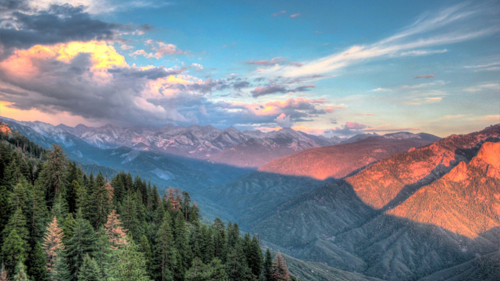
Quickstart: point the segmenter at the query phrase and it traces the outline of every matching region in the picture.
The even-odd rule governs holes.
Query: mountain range
[[[104,149],[124,146],[139,150],[160,152],[198,159],[207,159],[214,162],[243,167],[258,167],[272,160],[310,148],[341,143],[341,139],[336,137],[332,138],[311,135],[288,128],[266,133],[259,131],[240,131],[232,127],[220,129],[209,126],[200,126],[194,125],[187,127],[177,127],[170,125],[159,128],[147,127],[122,128],[109,125],[98,127],[89,127],[80,124],[74,127],[60,125],[56,127],[76,136],[89,144]]]
[[[500,124],[473,133],[442,138],[423,133],[415,134],[402,132],[380,136],[364,134],[345,139],[320,137],[289,129],[283,129],[266,133],[258,131],[240,131],[234,128],[220,129],[207,126],[148,128],[121,128],[109,125],[96,128],[79,125],[75,127],[55,126],[40,122],[23,122],[2,118],[9,125],[6,129],[19,132],[47,149],[53,143],[59,144],[69,156],[87,171],[113,173],[124,170],[154,183],[160,187],[177,186],[190,192],[207,219],[217,217],[238,223],[243,231],[259,235],[263,246],[284,253],[292,271],[303,280],[451,280],[493,280],[500,275]]]

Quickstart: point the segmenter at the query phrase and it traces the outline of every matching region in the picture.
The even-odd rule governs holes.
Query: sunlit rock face
[[[426,134],[396,133],[383,136],[373,136],[354,142],[306,150],[300,153],[295,154],[275,160],[265,165],[259,169],[261,171],[286,175],[301,176],[307,176],[316,179],[323,180],[329,178],[341,178],[346,176],[373,163],[398,153],[406,152],[410,149],[430,144],[439,139],[438,137]]]
[[[500,226],[500,175],[498,171],[500,155],[500,143],[485,142],[482,146],[477,156],[472,159],[468,164],[462,161],[448,173],[431,184],[423,187],[400,205],[387,213],[420,222],[437,225],[451,231],[474,239],[480,234],[494,227]]]
[[[478,132],[465,135],[453,135],[438,141],[428,146],[423,147],[387,158],[367,168],[354,176],[347,178],[347,182],[351,184],[356,193],[363,201],[366,204],[377,209],[381,209],[398,196],[403,196],[402,200],[420,187],[431,183],[450,171],[462,161],[469,162],[479,149],[483,142],[490,140],[496,141],[500,140],[500,125],[495,125]]]

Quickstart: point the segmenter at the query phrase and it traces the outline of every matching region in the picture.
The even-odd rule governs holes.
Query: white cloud
[[[440,50],[415,50],[404,52],[402,52],[398,55],[403,56],[420,56],[425,55],[438,54],[448,52],[448,50],[447,49],[444,49]]]
[[[425,98],[415,98],[410,101],[405,103],[407,105],[417,105],[428,104],[437,103],[441,101],[442,99],[442,97],[427,97]]]
[[[500,83],[486,83],[488,84],[484,84],[468,87],[469,88],[464,88],[463,91],[473,93],[485,91],[489,90],[493,90],[500,91]]]

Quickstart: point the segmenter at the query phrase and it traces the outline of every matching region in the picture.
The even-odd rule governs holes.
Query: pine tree
[[[76,177],[76,164],[74,163],[70,165],[70,177],[69,175],[68,180],[70,183],[66,194],[68,205],[68,210],[71,214],[77,211],[77,205],[78,191],[80,187],[80,185],[77,180]]]
[[[49,276],[47,272],[46,265],[46,256],[40,243],[38,241],[34,247],[34,248],[29,257],[28,262],[28,274],[33,280],[40,281],[49,281]]]
[[[47,230],[44,236],[43,241],[42,247],[46,257],[47,262],[46,264],[46,268],[49,273],[53,271],[57,257],[58,252],[63,249],[63,245],[62,241],[63,237],[63,233],[62,229],[58,226],[57,219],[55,216],[52,221],[47,228]]]
[[[253,236],[253,237],[249,246],[246,251],[248,251],[247,257],[249,266],[255,276],[260,276],[263,260],[262,253],[261,251],[259,242],[256,236]]]
[[[109,236],[106,233],[106,229],[102,225],[98,232],[97,250],[95,253],[95,259],[99,269],[99,273],[101,280],[106,281],[107,279],[107,275],[106,268],[109,263],[112,248],[111,248]]]
[[[115,249],[119,247],[124,245],[126,243],[127,233],[126,235],[127,230],[122,227],[122,224],[118,217],[120,216],[113,210],[107,217],[107,221],[105,225],[106,230],[106,234],[107,234],[109,238],[110,246]]]
[[[280,252],[279,251],[273,262],[273,273],[272,273],[274,281],[290,281],[290,275],[285,260],[282,256]]]
[[[272,281],[273,279],[273,263],[271,254],[269,250],[270,249],[266,249],[265,257],[263,265],[263,275],[264,281]]]
[[[5,237],[10,234],[13,230],[16,230],[16,234],[19,236],[22,241],[23,245],[23,247],[26,251],[30,251],[28,243],[29,239],[29,234],[28,230],[26,226],[26,219],[22,209],[18,208],[9,220],[8,224],[5,227],[3,232],[4,236]]]
[[[226,271],[230,281],[252,281],[257,279],[252,273],[250,269],[247,264],[244,253],[241,248],[240,244],[236,244],[234,248],[230,252],[228,256],[228,260],[226,264]]]
[[[3,233],[3,231],[7,223],[12,212],[10,205],[9,205],[11,193],[8,191],[6,186],[0,186],[0,233]],[[0,241],[0,242],[4,241],[1,238],[4,235],[0,235]]]
[[[83,259],[86,254],[92,255],[96,249],[96,245],[97,239],[96,235],[93,229],[88,220],[83,219],[82,214],[79,212],[75,221],[75,225],[72,231],[74,236],[66,242],[66,251],[68,263],[72,278],[72,280],[77,280],[80,267],[83,263]]]
[[[76,223],[72,213],[69,213],[63,223],[62,229],[63,231],[63,240],[62,238],[63,243],[66,243],[67,240],[71,239],[72,235],[73,237],[73,233],[72,231]]]
[[[77,210],[82,212],[84,218],[89,218],[88,214],[90,211],[90,205],[88,193],[86,187],[82,185],[83,186],[79,186],[76,192],[77,192],[75,205]]]
[[[26,272],[26,267],[23,263],[22,261],[19,261],[16,267],[16,273],[13,278],[13,281],[29,281],[29,278]]]
[[[94,228],[97,229],[106,222],[106,218],[110,211],[110,195],[105,183],[103,175],[100,172],[96,178],[95,187],[89,195],[91,202],[92,202],[89,215],[89,220]]]
[[[178,269],[178,274],[178,278],[183,278],[185,272],[189,267],[191,263],[192,259],[192,253],[190,248],[189,248],[186,228],[183,214],[179,211],[177,214],[175,222],[175,237],[174,239],[176,248],[181,257],[181,263],[177,265]]]
[[[201,228],[201,240],[199,241],[203,256],[203,260],[205,263],[209,263],[214,257],[214,242],[212,233],[213,231],[212,229],[203,225]]]
[[[30,221],[31,237],[31,241],[39,241],[43,236],[44,231],[49,218],[49,213],[46,204],[43,187],[41,185],[38,181],[36,181],[31,193],[30,206]]]
[[[148,238],[144,235],[143,235],[140,240],[140,242],[138,250],[139,252],[143,253],[146,262],[146,266],[148,273],[149,277],[153,275],[151,274],[153,270],[152,265],[152,253],[150,244]]]
[[[195,258],[192,263],[192,265],[189,269],[185,274],[185,281],[198,281],[211,280],[213,279],[209,279],[209,273],[207,267],[202,261],[201,259],[197,258]]]
[[[55,263],[53,269],[49,272],[50,280],[53,281],[71,281],[72,279],[70,271],[68,265],[66,256],[65,251],[60,249],[60,250],[56,252],[56,256]]]
[[[78,277],[78,281],[100,281],[99,273],[99,269],[95,260],[91,258],[88,254],[85,254],[84,259],[83,257],[83,262],[79,270]]]
[[[174,272],[176,265],[176,258],[177,252],[174,246],[174,241],[172,232],[171,227],[171,219],[169,213],[165,213],[163,222],[158,230],[156,242],[157,242],[155,255],[159,260],[158,266],[161,273],[161,281],[172,280],[172,273]]]
[[[26,243],[20,238],[15,229],[13,229],[10,233],[8,237],[6,238],[2,247],[2,254],[3,260],[5,268],[10,278],[14,275],[15,269],[18,263],[24,261],[26,257]]]
[[[221,260],[217,258],[214,258],[208,266],[208,280],[226,281],[230,280],[225,270],[225,267]]]
[[[239,241],[239,233],[240,235],[239,227],[237,223],[233,224],[230,222],[229,221],[227,229],[228,241],[228,248],[234,248],[237,243],[238,245]]]
[[[138,219],[137,209],[135,197],[134,193],[128,192],[126,196],[122,205],[122,209],[121,216],[124,227],[130,232],[132,233],[133,237],[137,237],[137,235],[141,234],[139,237],[142,236],[141,232],[140,227],[140,223]]]
[[[26,191],[23,185],[24,184],[18,183],[14,188],[13,192],[11,196],[10,202],[12,210],[14,211],[20,208],[24,211],[26,210],[27,206],[27,202],[28,200]]]
[[[145,259],[142,253],[138,251],[135,242],[131,239],[125,245],[124,247],[113,250],[112,259],[109,269],[109,281],[122,281],[126,280],[145,281],[151,281],[147,273]]]
[[[227,258],[227,240],[225,228],[223,221],[219,218],[217,217],[214,221],[214,222],[213,226],[215,231],[214,240],[214,255],[215,257],[220,259],[223,263],[225,263]]]
[[[47,155],[48,158],[44,165],[44,169],[42,171],[43,185],[46,186],[46,197],[50,207],[52,206],[55,200],[57,194],[65,188],[65,167],[66,161],[65,154],[61,147],[54,144],[51,151]]]

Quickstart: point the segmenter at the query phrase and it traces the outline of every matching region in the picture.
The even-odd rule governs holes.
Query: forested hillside
[[[49,151],[10,131],[3,133],[0,145],[0,233],[1,258],[0,280],[66,281],[143,280],[298,280],[289,274],[284,258],[278,253],[273,260],[269,250],[263,256],[258,237],[247,234],[241,237],[238,225],[230,222],[226,225],[223,221],[217,218],[209,225],[202,223],[196,203],[192,203],[189,193],[170,187],[162,198],[158,193],[158,187],[128,173],[122,172],[111,178],[100,173],[96,175],[84,173],[77,163],[69,161],[60,147],[55,145]]]

